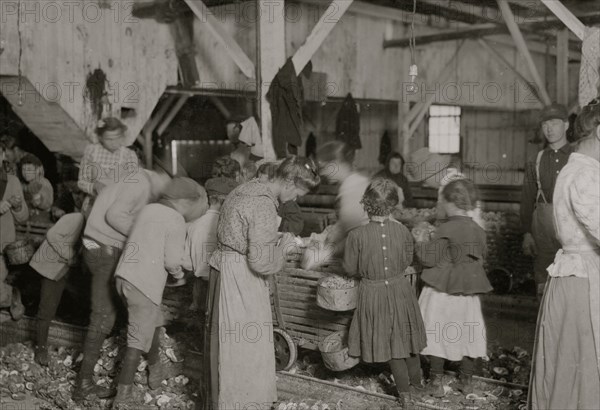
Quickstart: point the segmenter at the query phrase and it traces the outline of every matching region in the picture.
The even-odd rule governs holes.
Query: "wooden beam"
[[[538,100],[543,103],[543,102],[536,88],[531,86],[531,82],[526,78],[500,53],[493,47],[484,39],[480,37],[477,41],[480,45],[483,48],[501,64],[505,66],[511,70],[526,86],[530,88]]]
[[[434,101],[434,96],[430,94],[426,97],[426,101],[420,105],[420,109],[416,117],[410,125],[408,133],[408,137],[410,141],[410,139],[425,117],[430,108]]]
[[[145,158],[145,164],[147,169],[153,169],[153,163],[152,165],[153,155],[153,143],[152,134],[150,133],[144,133],[144,142],[143,147]]]
[[[463,13],[469,15],[471,15],[475,22],[482,23],[489,22],[498,24],[498,14],[497,10],[491,14],[492,17],[488,16],[490,8],[485,6],[482,7],[472,3],[466,3],[454,0],[419,0],[421,3],[425,3],[431,5],[439,10],[441,15],[448,10],[452,10],[455,12]]]
[[[219,111],[224,117],[227,120],[231,118],[231,113],[224,104],[220,98],[213,96],[209,97],[209,99],[212,103]]]
[[[202,0],[184,0],[189,7],[200,21],[206,24],[209,30],[225,48],[227,52],[245,75],[251,79],[255,78],[255,68],[254,64],[248,57],[235,40],[223,27],[211,11],[205,5]]]
[[[585,32],[585,24],[581,21],[572,13],[558,0],[541,0],[541,2],[557,16],[579,39],[583,41],[584,36]]]
[[[478,38],[486,36],[509,33],[510,31],[507,26],[502,26],[491,23],[486,23],[450,30],[446,30],[436,33],[418,36],[415,39],[417,46],[438,42],[450,41],[459,39],[472,38]],[[529,31],[536,31],[554,29],[563,27],[563,23],[557,19],[549,19],[538,18],[534,19],[528,19],[526,23],[517,26]],[[383,48],[408,47],[410,43],[410,38],[404,37],[397,39],[392,39],[384,40],[383,44]],[[588,24],[596,24],[600,23],[600,13],[595,12],[580,16],[580,20]],[[512,20],[513,24],[516,21]]]
[[[514,41],[515,41],[517,48],[526,60],[528,68],[538,88],[541,97],[544,104],[547,105],[551,104],[551,100],[545,88],[545,86],[537,69],[522,34],[519,29],[519,28],[514,19],[514,16],[510,7],[506,0],[496,0],[502,13],[504,19]]]
[[[261,131],[264,151],[264,158],[268,161],[277,160],[273,145],[272,134],[272,119],[270,106],[266,97],[269,87],[279,68],[283,66],[286,58],[285,47],[285,21],[284,16],[285,4],[285,0],[270,3],[272,13],[260,12],[260,0],[256,0],[257,4],[257,9],[260,15],[257,17],[259,28],[257,31],[257,52],[259,64],[259,69],[257,73],[257,81],[260,85],[257,89],[259,105]]]
[[[569,78],[568,74],[569,64],[569,30],[566,28],[557,32],[557,53],[558,53],[556,62],[557,64],[557,80],[556,84],[557,90],[557,102],[561,104],[567,105],[569,97]]]
[[[175,42],[176,53],[181,74],[181,79],[184,86],[196,86],[200,81],[200,77],[197,66],[195,56],[193,33],[193,22],[194,16],[182,17],[175,20],[171,25],[172,34]]]
[[[177,96],[171,93],[167,98],[161,105],[156,114],[152,117],[150,119],[146,124],[143,129],[143,133],[148,133],[152,134],[156,127],[167,113],[172,104],[177,100]]]
[[[161,136],[170,124],[186,102],[189,98],[189,96],[183,95],[179,97],[179,98],[162,122],[158,127],[157,132],[158,135]]]
[[[549,52],[551,56],[555,57],[557,56],[557,52],[555,47],[549,50],[547,48],[546,44],[539,43],[528,39],[528,45],[530,52],[538,54],[546,54]],[[494,46],[498,45],[505,46],[515,49],[515,45],[509,33],[505,35],[497,35],[486,38],[486,40]],[[571,51],[574,55],[580,54],[581,50],[575,52]]]
[[[398,103],[398,137],[397,150],[401,150],[401,152],[406,161],[408,161],[408,156],[410,152],[410,141],[408,137],[408,133],[410,124],[407,118],[410,110],[410,106],[408,101],[404,101],[400,100]]]
[[[292,58],[296,74],[299,75],[321,45],[325,39],[354,1],[352,0],[332,0],[328,8],[323,14],[307,38],[305,42],[296,52]]]

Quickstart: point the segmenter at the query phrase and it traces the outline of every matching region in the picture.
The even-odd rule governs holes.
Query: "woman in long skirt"
[[[209,293],[210,360],[210,375],[206,375],[205,385],[211,396],[207,408],[228,410],[257,409],[269,409],[277,399],[272,319],[269,296],[268,277],[280,271],[285,261],[285,253],[296,245],[293,234],[278,234],[277,209],[280,203],[287,202],[305,194],[319,183],[319,177],[312,163],[302,158],[290,157],[278,167],[275,180],[262,183],[257,180],[250,181],[238,187],[229,194],[222,207],[218,228],[218,248],[211,257],[211,283]]]
[[[600,268],[600,101],[597,100],[584,108],[577,120],[575,132],[579,139],[577,151],[573,153],[557,179],[553,198],[554,208],[554,219],[562,249],[558,251],[553,264],[548,269],[550,280],[546,286],[539,318],[530,387],[530,407],[535,410],[562,409],[598,409],[600,401],[600,351],[599,347],[600,289],[599,280]]]

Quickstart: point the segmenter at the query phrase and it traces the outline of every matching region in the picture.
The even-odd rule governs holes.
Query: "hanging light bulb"
[[[410,44],[411,64],[409,70],[410,83],[408,84],[406,88],[408,92],[413,93],[417,91],[417,85],[415,81],[418,75],[418,67],[416,63],[416,51],[415,53],[416,44],[414,32],[414,20],[416,12],[416,0],[413,0],[413,7],[411,24],[410,31]]]
[[[18,99],[17,103],[19,107],[22,107],[24,103],[23,98],[23,91],[21,87],[18,91]]]
[[[409,74],[411,81],[408,85],[406,90],[412,93],[416,91],[417,86],[415,81],[417,76],[418,76],[418,68],[416,64],[412,64],[409,69]]]

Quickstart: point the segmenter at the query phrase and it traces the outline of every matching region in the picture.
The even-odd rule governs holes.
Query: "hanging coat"
[[[295,152],[298,146],[302,144],[301,131],[303,127],[302,108],[303,104],[303,94],[302,83],[300,79],[296,74],[294,66],[290,57],[274,78],[266,97],[270,104],[272,116],[272,134],[274,150],[278,158],[285,158],[287,155],[288,144],[290,147],[290,151]]]
[[[360,116],[355,102],[350,92],[346,97],[338,114],[336,124],[336,139],[341,141],[347,144],[354,149],[361,149],[362,145],[360,139]]]
[[[378,160],[380,164],[385,165],[387,162],[388,158],[392,151],[392,146],[388,131],[386,130],[383,135],[381,139],[380,144],[379,155]]]
[[[308,137],[306,142],[305,149],[305,154],[306,158],[314,158],[316,157],[317,145],[317,141],[315,135],[311,132]]]

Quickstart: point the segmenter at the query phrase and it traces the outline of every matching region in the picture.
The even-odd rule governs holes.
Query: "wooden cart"
[[[333,332],[348,330],[354,312],[335,312],[323,309],[316,304],[318,280],[330,273],[343,273],[339,260],[316,270],[309,271],[300,268],[298,261],[289,261],[282,272],[273,276],[270,283],[271,293],[271,303],[274,326],[274,341],[277,370],[287,370],[292,367],[297,358],[297,348],[301,347],[313,350],[318,350],[318,345],[322,340]],[[405,274],[409,279],[414,288],[416,285],[416,276],[413,269],[409,268]]]

